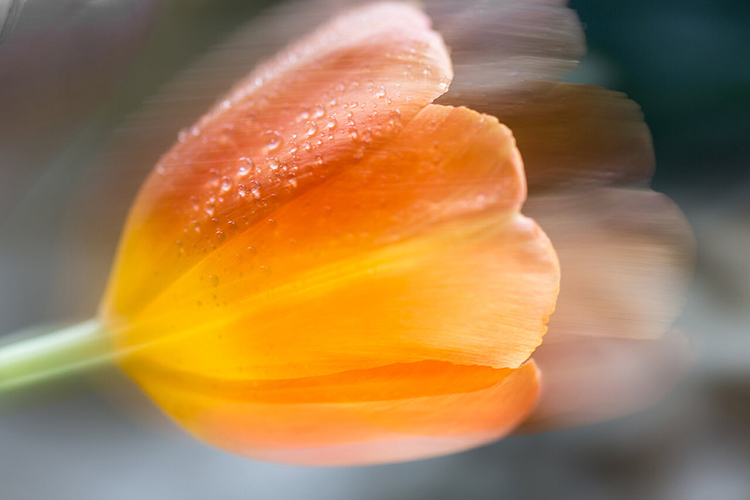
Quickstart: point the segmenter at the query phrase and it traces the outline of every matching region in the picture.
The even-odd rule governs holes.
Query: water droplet
[[[268,161],[268,165],[271,170],[275,171],[279,168],[280,164],[279,160],[276,158],[270,158]]]
[[[313,119],[317,119],[322,117],[325,113],[325,109],[323,105],[317,104],[319,105],[314,106],[312,110],[312,115]]]
[[[257,251],[254,247],[250,246],[247,249],[248,254],[251,258],[252,257],[256,255]]]
[[[181,143],[185,142],[189,134],[189,132],[187,129],[183,129],[179,131],[178,136],[178,141]]]
[[[282,137],[277,131],[269,130],[264,133],[264,138],[266,142],[266,149],[269,151],[273,151],[279,148],[283,141]]]
[[[314,122],[308,121],[305,125],[305,133],[307,136],[311,136],[315,134],[317,132],[318,128],[316,124]]]
[[[215,207],[214,203],[210,203],[210,202],[205,205],[204,210],[206,213],[207,214],[211,216],[215,213]]]
[[[210,171],[209,169],[209,180],[213,185],[218,186],[219,181],[221,177],[219,171],[215,169],[211,169]]]
[[[254,162],[249,158],[241,158],[238,162],[238,175],[243,177],[248,175],[251,173],[254,166]]]
[[[384,98],[386,95],[386,91],[384,87],[381,87],[377,90],[376,95],[379,98]]]
[[[334,129],[337,125],[337,121],[335,118],[331,117],[330,116],[326,124],[326,127],[330,130]]]
[[[230,190],[233,184],[233,179],[230,177],[226,176],[222,178],[221,188],[222,192],[225,192]]]
[[[300,122],[308,120],[310,117],[310,112],[308,108],[303,108],[297,118],[297,121]]]
[[[225,235],[221,230],[217,230],[216,232],[216,236],[219,241],[223,241],[225,237]]]
[[[247,187],[243,184],[239,184],[237,188],[238,195],[243,198],[245,198],[247,196],[248,192]]]
[[[219,282],[219,280],[218,276],[214,275],[209,275],[208,278],[209,283],[213,286],[216,287],[218,286]]]
[[[261,198],[261,194],[261,190],[260,192],[261,187],[259,183],[256,181],[252,181],[250,184],[250,189],[251,193],[256,200]]]

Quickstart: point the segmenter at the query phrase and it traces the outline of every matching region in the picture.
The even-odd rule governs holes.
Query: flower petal
[[[691,275],[694,246],[690,229],[677,206],[664,195],[645,189],[598,188],[573,190],[530,197],[524,209],[543,224],[557,250],[563,272],[560,297],[544,343],[533,355],[545,379],[539,405],[525,427],[532,430],[549,429],[587,424],[621,416],[640,410],[664,396],[684,373],[687,362],[686,341],[676,332],[669,333],[682,305]]]
[[[645,184],[653,175],[655,164],[651,134],[639,106],[621,93],[589,85],[549,82],[533,82],[521,91],[490,100],[477,106],[477,110],[496,116],[513,131],[524,160],[530,193],[552,188],[564,188],[578,185]]]
[[[445,91],[452,75],[450,61],[440,36],[429,28],[429,20],[421,12],[403,3],[374,4],[341,16],[259,68],[239,84],[191,129],[182,132],[178,143],[162,158],[140,191],[129,218],[103,307],[103,314],[111,323],[119,315],[129,315],[144,307],[151,299],[215,248],[219,247],[281,206],[356,162],[369,150],[394,137],[420,109]],[[263,190],[262,204],[254,200],[257,187]]]
[[[670,329],[681,309],[692,273],[694,245],[690,228],[678,207],[667,196],[645,189],[600,188],[530,197],[523,210],[545,227],[558,254],[563,271],[561,292],[545,343],[554,341],[557,336],[567,335],[633,338],[659,338]]]
[[[196,264],[117,334],[122,347],[145,346],[133,355],[139,362],[230,378],[277,379],[328,374],[346,370],[433,359],[457,363],[516,368],[525,361],[540,342],[556,298],[559,274],[555,254],[547,239],[533,221],[517,214],[525,193],[521,163],[510,132],[494,119],[463,108],[430,106],[421,112],[391,145],[278,209],[272,218],[240,234]]]
[[[542,1],[429,0],[425,4],[426,11],[450,48],[456,75],[449,91],[438,102],[442,104],[460,104],[482,112],[489,105],[516,100],[541,80],[559,80],[577,67],[587,48],[582,26],[575,12],[567,7],[567,1],[547,0]]]
[[[147,391],[166,411],[190,431],[210,443],[246,456],[281,462],[315,465],[351,465],[413,460],[462,450],[497,439],[511,431],[532,410],[538,391],[538,374],[533,362],[514,370],[452,365],[448,363],[427,362],[418,367],[403,365],[341,373],[318,382],[302,379],[275,382],[273,388],[266,387],[266,401],[252,399],[265,389],[250,388],[237,397],[211,391],[197,394],[180,382],[175,385],[150,377]],[[350,384],[358,384],[355,391],[349,391]],[[337,394],[342,388],[349,397]]]
[[[671,330],[660,339],[633,339],[590,337],[571,335],[557,338],[556,342],[544,343],[533,355],[543,374],[544,382],[539,402],[528,421],[524,423],[524,430],[535,431],[565,428],[589,424],[616,418],[642,410],[660,400],[670,392],[685,373],[689,364],[688,342],[682,334]]]

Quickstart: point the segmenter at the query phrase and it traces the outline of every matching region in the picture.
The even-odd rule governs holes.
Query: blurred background
[[[135,391],[117,396],[115,404],[91,391],[67,389],[64,396],[45,405],[0,415],[0,499],[257,499],[295,498],[316,499],[590,498],[603,499],[750,499],[750,118],[750,6],[746,0],[570,0],[584,25],[590,52],[569,79],[622,91],[641,105],[654,138],[658,170],[651,186],[676,200],[694,227],[698,246],[696,274],[679,326],[689,336],[694,359],[690,372],[670,396],[652,409],[614,421],[572,430],[510,438],[490,446],[450,457],[408,464],[348,469],[302,469],[249,461],[217,451],[155,422],[160,416],[122,411],[122,401],[138,397]],[[105,153],[110,166],[123,151],[104,148],[136,122],[131,114],[235,30],[276,2],[269,0],[28,0],[24,3],[0,0],[0,42],[0,148],[0,337],[32,324],[88,318],[94,313],[130,199],[152,164],[131,165],[113,172],[98,160]],[[204,80],[191,97],[206,109],[216,95]],[[105,205],[91,190],[109,191],[116,184],[125,195]],[[149,147],[163,151],[170,145],[154,143]],[[278,41],[268,39],[268,49],[277,49]],[[117,373],[102,373],[103,384]]]

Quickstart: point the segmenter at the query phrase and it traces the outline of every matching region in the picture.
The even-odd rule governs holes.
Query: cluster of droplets
[[[302,177],[321,175],[315,169],[328,163],[321,148],[328,142],[342,137],[349,142],[354,159],[361,159],[367,151],[367,147],[383,135],[398,133],[402,126],[401,112],[392,106],[394,100],[410,102],[409,94],[402,96],[402,83],[390,81],[387,76],[367,77],[372,72],[368,66],[361,71],[347,80],[332,84],[317,103],[296,108],[287,104],[277,104],[274,86],[265,84],[274,76],[266,70],[254,75],[242,94],[220,102],[217,108],[191,128],[180,131],[178,138],[180,144],[198,136],[203,144],[212,139],[218,150],[238,149],[235,135],[244,130],[242,121],[223,125],[218,134],[201,134],[209,129],[208,119],[219,113],[242,105],[244,119],[256,126],[255,117],[271,109],[280,113],[289,113],[287,126],[297,133],[287,133],[284,124],[261,132],[260,142],[262,158],[240,157],[233,169],[227,166],[209,171],[207,184],[209,194],[201,199],[190,197],[190,216],[184,233],[194,231],[204,235],[210,249],[224,241],[227,233],[260,215],[277,195],[296,190]],[[407,80],[433,79],[436,70],[421,58],[422,50],[408,46],[392,58],[406,61]],[[236,220],[229,220],[220,204],[231,201],[233,207],[241,206],[244,215]],[[443,75],[440,85],[442,91],[447,90],[449,78]],[[185,245],[180,241],[180,255],[185,253]],[[284,57],[289,57],[292,52],[285,52]]]

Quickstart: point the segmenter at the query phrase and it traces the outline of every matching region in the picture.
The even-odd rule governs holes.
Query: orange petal
[[[103,307],[103,314],[113,321],[116,316],[133,314],[206,255],[268,216],[273,211],[351,165],[371,149],[394,137],[423,107],[446,90],[453,72],[441,37],[429,28],[429,20],[419,11],[404,4],[388,3],[370,5],[338,18],[263,65],[245,79],[193,127],[181,133],[179,142],[162,158],[142,188],[130,215]],[[256,199],[258,188],[264,194]]]
[[[179,377],[173,386],[169,380],[150,379],[148,392],[171,415],[193,433],[211,443],[246,456],[281,462],[316,465],[351,465],[410,460],[459,451],[500,438],[514,428],[532,410],[538,391],[538,373],[532,362],[515,370],[453,365],[439,362],[422,362],[414,366],[404,365],[341,373],[331,377],[277,381],[269,385],[248,383],[230,388],[220,384],[219,394],[208,385],[198,394]]]
[[[120,347],[146,346],[134,354],[132,363],[157,365],[227,378],[279,379],[327,374],[347,370],[430,359],[497,367],[519,367],[540,343],[557,294],[558,270],[556,256],[545,236],[532,221],[516,213],[524,195],[522,168],[510,132],[494,119],[463,108],[430,106],[421,112],[392,144],[277,210],[272,219],[241,233],[196,264],[121,330],[117,330]]]

